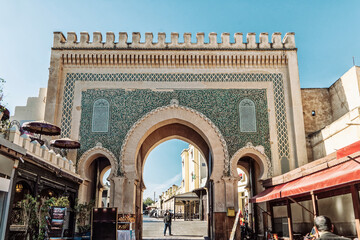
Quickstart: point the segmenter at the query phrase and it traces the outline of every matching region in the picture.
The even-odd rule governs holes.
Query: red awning
[[[266,189],[266,190],[250,199],[250,201],[255,203],[267,201],[293,196],[299,195],[308,194],[312,191],[324,190],[330,188],[338,186],[342,186],[348,184],[356,182],[360,182],[360,157],[357,157],[357,160],[350,160],[334,166],[289,182]]]

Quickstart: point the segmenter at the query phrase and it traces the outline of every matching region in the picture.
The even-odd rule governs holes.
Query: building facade
[[[40,88],[39,91],[38,97],[28,97],[26,106],[16,106],[15,109],[14,115],[10,117],[11,121],[15,120],[22,124],[25,122],[34,121],[40,121],[44,120],[45,107],[46,103],[46,99],[47,89],[45,88]]]
[[[301,89],[303,107],[304,111],[304,121],[309,161],[312,161],[326,156],[334,152],[338,149],[342,148],[360,140],[360,67],[354,66],[337,80],[328,88],[307,88]]]
[[[166,42],[166,34],[159,33],[157,42],[153,42],[153,33],[146,33],[144,42],[140,41],[140,33],[133,33],[131,43],[126,33],[119,33],[116,42],[114,33],[107,33],[104,42],[101,33],[95,32],[91,41],[88,33],[82,32],[79,36],[71,31],[66,37],[60,32],[55,32],[50,64],[45,120],[61,126],[62,136],[81,141],[81,148],[68,155],[77,162],[77,170],[84,181],[80,188],[79,198],[84,202],[99,196],[96,187],[98,180],[95,173],[110,165],[110,206],[118,207],[120,212],[137,214],[136,225],[137,238],[141,240],[142,222],[142,193],[144,189],[142,174],[147,155],[156,146],[165,140],[176,138],[184,140],[197,147],[203,154],[207,165],[209,214],[208,234],[213,239],[228,239],[234,218],[226,215],[228,208],[238,209],[238,180],[237,167],[241,166],[251,172],[253,178],[250,182],[252,196],[263,189],[259,180],[279,175],[308,162],[306,146],[295,40],[294,33],[287,33],[283,39],[280,33],[273,33],[270,41],[267,33],[261,33],[257,42],[255,33],[248,33],[244,42],[242,33],[236,33],[232,43],[228,33],[221,34],[221,42],[217,41],[216,33],[209,33],[209,42],[205,42],[203,32],[196,35],[197,42],[192,42],[190,33],[184,34],[184,42],[179,42],[179,34],[172,32],[170,42]],[[253,208],[253,216],[257,219],[263,217]]]
[[[181,193],[190,192],[196,189],[202,188],[205,186],[207,179],[207,167],[205,159],[199,150],[190,144],[188,149],[184,149],[181,154],[182,164],[182,179],[181,186],[182,190]]]
[[[80,185],[83,181],[75,171],[75,167],[72,161],[51,150],[45,145],[41,145],[36,140],[32,141],[27,134],[22,134],[15,125],[9,130],[8,139],[0,138],[0,157],[2,169],[1,173],[5,175],[8,182],[6,199],[7,205],[6,211],[8,218],[1,222],[2,232],[2,237],[5,236],[5,239],[26,239],[33,236],[25,236],[28,231],[28,227],[29,215],[25,214],[23,207],[18,205],[22,200],[26,199],[26,195],[30,195],[39,202],[47,198],[66,196],[70,202],[64,223],[64,237],[73,237],[75,233],[75,211],[74,213],[75,200],[78,195],[78,190]],[[15,163],[11,167],[11,161]],[[3,196],[3,191],[0,195]]]

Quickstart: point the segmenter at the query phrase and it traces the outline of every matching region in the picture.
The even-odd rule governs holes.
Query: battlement
[[[234,33],[234,42],[230,42],[230,33],[221,33],[221,42],[217,42],[217,33],[209,33],[209,43],[204,43],[205,33],[196,33],[196,42],[191,42],[191,33],[183,33],[184,41],[179,43],[179,33],[171,33],[171,42],[166,42],[166,33],[158,33],[158,38],[157,42],[154,42],[153,33],[145,33],[145,42],[140,42],[141,36],[139,32],[132,32],[132,42],[128,42],[128,34],[125,32],[120,32],[118,42],[115,42],[115,34],[112,32],[106,32],[106,41],[103,41],[102,33],[98,32],[93,32],[93,41],[90,43],[90,36],[88,32],[81,32],[79,42],[78,39],[78,35],[74,32],[68,32],[66,39],[62,32],[54,32],[54,37],[53,48],[78,49],[134,49],[246,49],[252,50],[263,49],[273,50],[286,49],[292,49],[296,48],[295,43],[295,33],[291,32],[285,34],[283,40],[280,32],[276,32],[272,34],[270,43],[268,33],[260,33],[259,38],[259,42],[256,41],[256,33],[247,33],[246,38],[246,42],[243,41],[243,33]]]
[[[70,174],[79,177],[75,170],[75,166],[72,160],[68,159],[67,158],[55,153],[55,152],[44,145],[40,145],[40,144],[37,140],[32,141],[28,135],[24,134],[21,135],[21,133],[17,127],[13,126],[10,130],[9,135],[9,141],[17,145],[26,149],[27,153],[28,154],[35,157],[41,161],[45,162],[51,165],[55,168],[66,172]]]

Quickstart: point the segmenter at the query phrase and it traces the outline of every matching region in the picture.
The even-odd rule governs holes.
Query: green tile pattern
[[[136,90],[132,91],[116,90],[88,90],[82,93],[82,110],[80,134],[82,146],[79,156],[88,149],[94,146],[97,142],[101,142],[103,146],[109,148],[115,155],[119,154],[122,142],[127,132],[136,121],[148,112],[158,107],[168,105],[171,99],[175,98],[179,100],[179,104],[195,109],[204,114],[215,123],[222,133],[227,143],[230,157],[248,142],[252,142],[254,146],[263,144],[267,156],[271,158],[269,140],[269,129],[266,96],[265,90],[225,89],[208,89],[204,90],[180,90],[165,92],[155,92],[148,90]],[[219,74],[215,73],[203,74],[188,74],[184,73],[170,74],[162,74],[158,73],[150,74],[136,74],[128,73],[106,74],[82,73],[67,73],[66,78],[64,92],[63,111],[61,125],[63,138],[71,135],[71,112],[73,107],[74,87],[76,81],[90,82],[95,81],[105,82],[138,81],[173,82],[269,82],[273,83],[279,158],[285,157],[291,159],[290,155],[283,78],[282,74],[261,74],[253,73]],[[110,103],[110,124],[108,133],[90,133],[93,102],[101,98],[107,99]],[[254,101],[256,105],[257,133],[241,133],[239,127],[239,103],[244,98],[248,98]]]
[[[80,130],[81,147],[79,156],[87,150],[93,147],[97,142],[101,142],[103,146],[117,155],[121,150],[121,145],[127,133],[135,122],[149,112],[159,107],[168,105],[172,99],[179,99],[179,104],[196,110],[202,113],[210,119],[219,129],[223,135],[227,144],[230,157],[248,142],[252,142],[255,145],[264,145],[267,156],[271,156],[269,140],[269,130],[266,91],[265,89],[253,90],[232,89],[228,90],[217,89],[205,90],[180,90],[161,92],[149,90],[141,90],[127,91],[119,89],[113,90],[99,90],[91,89],[82,93],[82,112]],[[109,124],[110,128],[108,133],[95,133],[90,131],[92,122],[91,119],[94,102],[99,98],[108,100],[110,104],[111,119]],[[240,101],[245,98],[250,99],[256,104],[257,132],[249,133],[244,133],[240,132],[239,113],[238,108]]]

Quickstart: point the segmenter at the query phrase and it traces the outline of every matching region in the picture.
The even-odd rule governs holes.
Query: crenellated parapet
[[[179,33],[171,33],[171,42],[166,42],[166,33],[158,33],[158,37],[155,43],[153,33],[145,33],[145,41],[141,43],[141,36],[139,32],[132,32],[132,42],[128,42],[128,34],[125,32],[120,32],[118,36],[118,42],[115,41],[115,34],[112,32],[107,32],[104,40],[101,32],[94,32],[92,41],[90,41],[90,36],[88,32],[81,32],[80,37],[74,32],[68,32],[66,38],[62,32],[54,32],[54,37],[53,48],[58,49],[73,49],[77,48],[82,49],[220,49],[258,50],[256,49],[268,50],[295,49],[295,34],[291,32],[285,34],[283,39],[281,33],[276,32],[272,34],[270,43],[268,33],[260,33],[258,42],[256,33],[247,33],[244,42],[243,33],[234,33],[234,42],[230,42],[230,33],[222,33],[220,43],[217,39],[217,33],[209,33],[209,42],[205,42],[205,33],[196,33],[196,41],[192,43],[192,37],[191,33],[184,33],[183,38],[183,42],[179,42]]]
[[[75,170],[75,166],[73,162],[65,157],[60,156],[62,155],[57,154],[46,146],[40,144],[37,140],[31,141],[29,136],[25,134],[21,134],[16,125],[10,129],[9,136],[9,141],[27,150],[27,154],[31,156],[35,157],[41,161],[45,162],[52,165],[54,167],[67,172],[73,175],[77,175]]]

